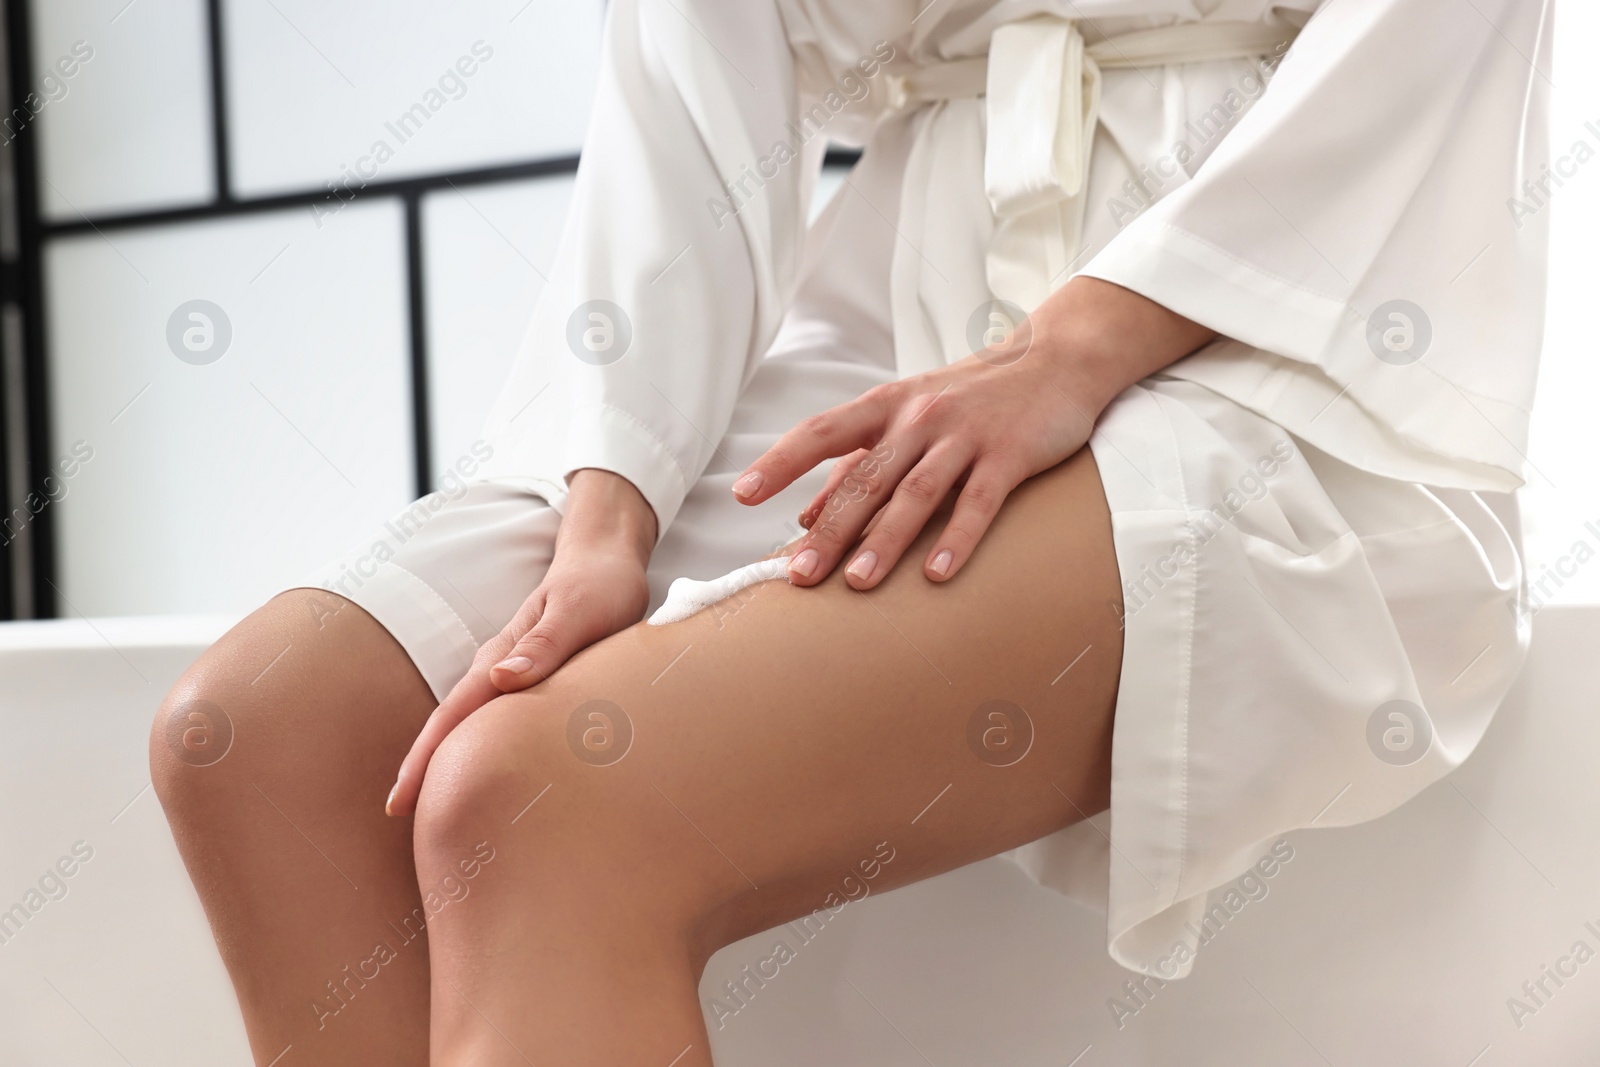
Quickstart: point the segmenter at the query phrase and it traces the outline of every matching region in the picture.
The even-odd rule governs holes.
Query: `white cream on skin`
[[[665,602],[646,621],[651,625],[662,625],[680,621],[759,582],[780,579],[787,581],[787,569],[790,556],[754,562],[721,577],[707,581],[699,581],[688,578],[678,578],[670,585]]]

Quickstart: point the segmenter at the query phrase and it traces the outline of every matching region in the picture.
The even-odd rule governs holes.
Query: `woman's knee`
[[[149,767],[152,785],[171,822],[193,824],[204,814],[220,814],[230,803],[230,796],[246,786],[237,771],[240,762],[234,750],[239,723],[249,720],[250,710],[241,705],[228,667],[208,652],[197,661],[165,696],[154,717],[149,734]]]
[[[731,885],[725,861],[654,783],[650,761],[636,757],[606,764],[569,736],[570,701],[547,699],[534,692],[496,698],[455,729],[430,762],[417,809],[412,843],[419,876],[425,885],[444,876],[476,849],[493,848],[501,869],[515,871],[520,891],[508,901],[514,907],[540,907],[553,916],[589,907],[626,907],[632,914],[688,932],[743,885]]]
[[[551,741],[540,728],[544,701],[531,693],[497,697],[462,722],[443,741],[430,759],[417,805],[413,838],[419,868],[449,864],[462,847],[489,838],[504,839],[523,819],[548,788],[554,788],[557,769],[548,750]],[[521,829],[525,834],[537,824],[532,820]]]
[[[201,795],[215,800],[220,792],[236,785],[238,765],[242,762],[235,748],[236,734],[261,712],[256,706],[260,694],[252,693],[251,678],[244,677],[253,648],[269,644],[286,625],[286,605],[273,601],[246,618],[200,655],[165,696],[156,713],[150,730],[149,760],[153,786],[169,811]]]
[[[431,703],[419,679],[404,682],[408,661],[376,623],[347,602],[309,589],[283,593],[249,616],[198,658],[164,697],[150,730],[149,761],[152,783],[171,819],[224,812],[239,795],[255,798],[258,789],[339,791],[392,775]]]

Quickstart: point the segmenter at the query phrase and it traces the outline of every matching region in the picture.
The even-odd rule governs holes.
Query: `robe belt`
[[[1073,21],[1050,16],[1038,16],[1000,26],[991,35],[988,55],[927,65],[887,80],[891,107],[908,108],[939,101],[983,97],[986,128],[984,155],[984,189],[997,222],[987,267],[993,295],[1016,301],[1028,311],[1044,298],[1054,277],[1039,278],[1042,265],[1066,264],[1066,247],[1040,249],[1038,242],[1063,245],[1081,226],[1081,205],[1069,228],[1058,208],[1084,191],[1099,112],[1102,69],[1142,68],[1273,54],[1294,39],[1296,28],[1237,21],[1190,22],[1127,33],[1086,44]]]

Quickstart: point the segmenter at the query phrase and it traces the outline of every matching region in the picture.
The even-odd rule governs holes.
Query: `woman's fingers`
[[[579,651],[640,619],[649,600],[648,585],[643,564],[631,555],[616,556],[608,550],[585,549],[582,545],[558,556],[540,586],[526,600],[514,619],[478,650],[471,667],[427,721],[404,760],[385,809],[392,815],[412,814],[432,757],[445,738],[472,714],[502,694],[517,692],[542,682]]]
[[[791,558],[788,575],[791,583],[803,586],[815,585],[826,577],[887,501],[901,480],[920,458],[920,446],[904,440],[897,444],[886,441],[880,442],[855,464],[830,496]]]
[[[932,581],[943,581],[954,576],[970,557],[1009,494],[1023,479],[1005,462],[990,457],[977,460],[958,497],[951,517],[924,562],[924,572]]]
[[[428,764],[445,737],[472,713],[500,693],[490,682],[487,672],[474,666],[457,684],[431,715],[403,761],[385,808],[390,816],[406,816],[414,812]]]
[[[585,612],[580,605],[561,594],[553,594],[537,622],[519,638],[511,650],[490,667],[489,678],[498,693],[516,692],[541,682],[579,651],[612,631],[604,627],[594,612]]]
[[[464,720],[503,691],[491,678],[492,664],[507,657],[504,650],[515,647],[516,635],[537,626],[545,615],[543,598],[537,590],[504,630],[481,647],[472,665],[428,719],[402,763],[386,806],[386,813],[399,816],[413,814],[429,762],[444,738]]]
[[[953,441],[936,445],[895,485],[888,501],[875,516],[858,547],[852,550],[851,560],[846,569],[847,581],[854,589],[869,589],[878,584],[894,567],[906,549],[917,537],[971,462],[970,454],[960,443]]]
[[[887,425],[890,408],[885,386],[878,386],[852,401],[806,419],[785,434],[765,453],[752,464],[734,484],[733,492],[741,502],[752,505],[760,503],[778,493],[824,460],[869,447],[881,437]]]
[[[826,484],[801,513],[799,517],[799,524],[804,528],[809,529],[820,515],[833,493],[851,473],[855,466],[868,456],[868,449],[862,448],[836,461],[830,471]]]

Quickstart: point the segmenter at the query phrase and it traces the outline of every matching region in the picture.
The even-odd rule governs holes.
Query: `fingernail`
[[[857,556],[847,571],[848,574],[862,580],[866,580],[870,578],[875,568],[878,557],[874,551],[868,550]]]
[[[760,471],[750,470],[740,477],[732,486],[733,493],[740,497],[750,497],[758,491],[763,482],[763,477]]]
[[[818,552],[811,548],[807,548],[792,558],[789,569],[793,573],[797,574],[804,578],[809,578],[815,570],[820,558]]]
[[[386,814],[392,814],[392,809],[395,797],[398,792],[399,786],[398,780],[391,789],[386,800],[385,807]]]
[[[496,664],[493,669],[506,671],[520,676],[530,671],[534,666],[532,661],[526,657],[518,656],[506,659]]]
[[[936,554],[929,566],[933,572],[942,576],[947,575],[953,559],[953,554],[949,549],[943,549]]]

